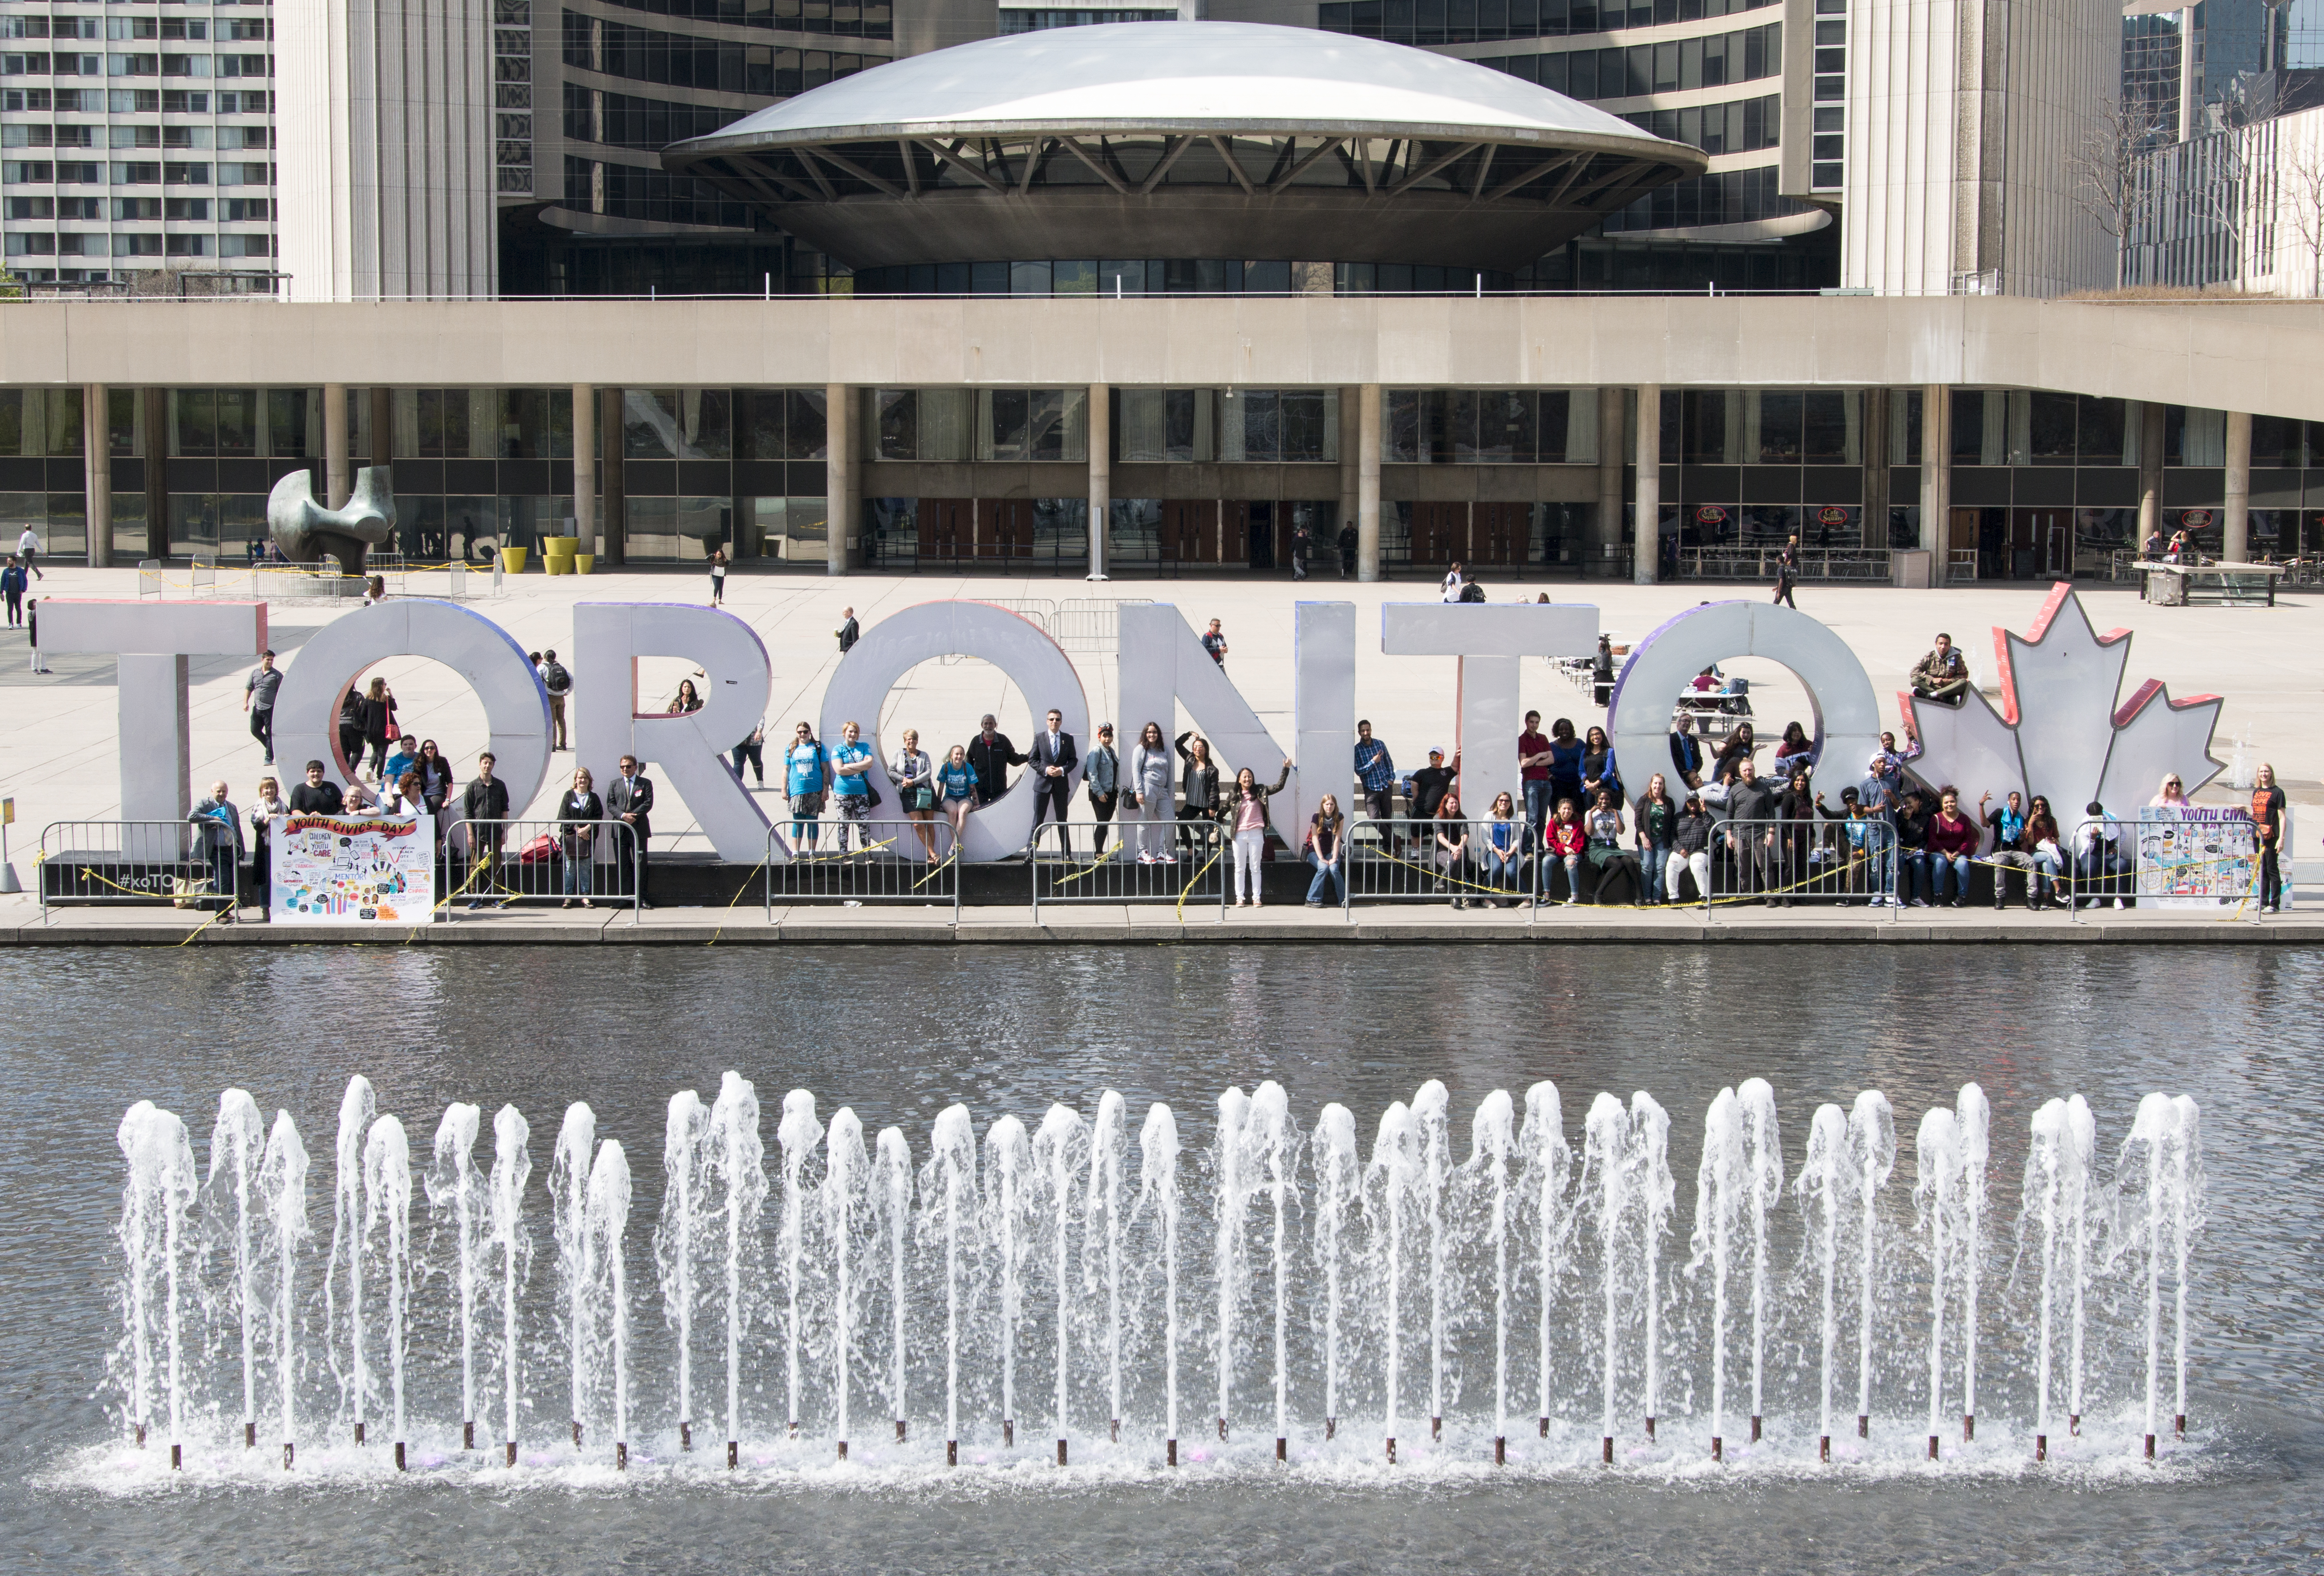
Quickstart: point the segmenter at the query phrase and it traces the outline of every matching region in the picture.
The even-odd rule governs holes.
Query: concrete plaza
[[[1231,643],[1226,670],[1280,743],[1291,745],[1293,603],[1343,599],[1358,605],[1358,704],[1406,772],[1454,742],[1454,659],[1380,656],[1376,636],[1381,603],[1434,599],[1434,584],[1415,578],[1366,585],[1325,576],[1297,585],[1282,576],[1112,580],[860,573],[844,578],[750,565],[730,576],[725,605],[765,641],[775,676],[768,717],[769,795],[779,795],[779,747],[795,720],[814,718],[839,655],[832,634],[847,605],[867,630],[903,606],[946,598],[1054,603],[1090,596],[1173,603],[1196,629],[1215,616]],[[2324,639],[2324,594],[2290,594],[2273,609],[2148,607],[2126,589],[2085,584],[2080,593],[2095,627],[2135,631],[2122,698],[2148,677],[2164,680],[2175,698],[2209,692],[2225,697],[2213,753],[2225,764],[2241,737],[2252,761],[2272,761],[2301,819],[2324,801],[2324,714],[2308,653]],[[0,644],[0,790],[17,803],[10,852],[24,875],[46,823],[115,818],[118,797],[112,659],[51,656],[50,676],[31,673],[21,631]],[[2049,592],[2047,582],[1933,591],[1808,585],[1798,592],[1801,609],[1830,625],[1864,662],[1892,725],[1896,692],[1938,629],[1950,631],[1989,694],[1997,684],[1993,626],[2025,631]],[[988,709],[1022,749],[1052,696],[1022,696],[989,664],[965,659],[923,664],[894,689],[876,726],[883,756],[909,725],[933,752],[968,738]],[[707,576],[669,569],[553,578],[535,573],[510,577],[495,595],[484,576],[469,576],[473,605],[526,647],[571,653],[572,604],[582,600],[707,602]],[[191,714],[193,780],[198,793],[221,777],[245,808],[263,769],[242,708],[247,661],[196,660]],[[406,734],[436,740],[465,779],[484,741],[483,709],[449,668],[423,659],[395,659],[372,670],[390,682]],[[1626,641],[1702,600],[1766,597],[1765,587],[1697,583],[1646,587],[1608,582],[1491,584],[1493,600],[1538,594],[1598,605],[1603,628]],[[1729,669],[1750,677],[1760,736],[1770,746],[1786,720],[1808,714],[1799,687],[1773,663],[1738,661]],[[1585,727],[1604,718],[1587,693],[1544,660],[1523,665],[1524,705]],[[50,567],[34,595],[135,597],[137,570]],[[1143,720],[1112,716],[1118,682],[1111,653],[1072,653],[1093,719],[1113,719],[1126,742]],[[709,852],[676,791],[663,781],[655,814],[657,854]],[[288,665],[309,633],[339,613],[318,604],[274,604],[268,613],[272,642]],[[641,663],[640,709],[660,706],[691,669],[677,660]],[[549,816],[573,758],[559,754],[530,816]],[[2234,799],[2224,772],[2199,798],[2219,804]],[[413,575],[409,594],[428,594],[443,576]],[[181,569],[168,572],[167,596],[189,595]],[[277,766],[287,789],[300,763]]]

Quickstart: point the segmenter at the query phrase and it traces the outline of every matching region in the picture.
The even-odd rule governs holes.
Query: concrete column
[[[1089,521],[1088,524],[1089,566],[1087,578],[1095,582],[1108,579],[1107,549],[1111,500],[1111,387],[1101,383],[1089,387],[1087,429]]]
[[[171,542],[167,472],[169,447],[169,390],[147,387],[137,392],[143,405],[145,432],[143,466],[147,526],[146,558],[166,561],[170,556]]]
[[[83,408],[87,562],[93,567],[111,567],[112,538],[108,391],[104,384],[89,384],[83,389]]]
[[[1355,522],[1359,515],[1360,434],[1359,419],[1361,399],[1360,388],[1348,385],[1340,390],[1339,414],[1339,468],[1340,499],[1330,540],[1324,544],[1326,561],[1338,564],[1338,530]]]
[[[2249,500],[2252,418],[2248,413],[2230,412],[2226,416],[2226,461],[2224,495],[2224,542],[2221,555],[2223,561],[2238,563],[2249,561]]]
[[[1946,585],[1948,528],[1950,506],[1950,476],[1951,434],[1950,388],[1944,385],[1928,385],[1923,388],[1920,546],[1932,553],[1930,583],[1933,587]]]
[[[352,490],[350,455],[349,418],[346,384],[326,384],[323,389],[325,500],[327,507],[337,509],[344,506]]]
[[[595,403],[596,392],[591,384],[575,384],[572,390],[572,512],[579,552],[597,553],[595,498],[596,428]]]
[[[1382,388],[1377,383],[1361,384],[1359,401],[1357,493],[1358,581],[1369,583],[1380,580],[1380,477],[1382,442]]]
[[[369,463],[374,466],[392,465],[393,452],[393,419],[392,391],[384,387],[373,387],[369,392],[371,437]]]
[[[2180,11],[2180,69],[2178,105],[2178,141],[2187,142],[2195,135],[2195,113],[2200,102],[2196,92],[2195,39],[2196,7],[2190,6]]]
[[[1597,517],[1579,569],[1585,577],[1602,571],[1609,547],[1618,547],[1623,507],[1623,472],[1626,450],[1625,388],[1609,385],[1599,389],[1599,465]]]
[[[601,475],[600,520],[601,555],[611,566],[621,567],[626,564],[626,519],[622,440],[622,391],[618,388],[599,388],[596,392]]]
[[[2159,530],[2161,522],[2167,410],[2161,401],[2142,401],[2138,411],[2139,428],[2138,461],[2139,476],[2138,540],[2142,551],[2148,537]]]
[[[826,574],[844,576],[851,567],[846,545],[847,532],[855,514],[853,497],[856,485],[854,414],[852,407],[853,391],[848,385],[835,383],[826,386]]]
[[[1636,392],[1637,414],[1635,440],[1636,500],[1633,563],[1633,584],[1654,585],[1658,578],[1658,555],[1660,436],[1660,385],[1639,385]]]
[[[1863,391],[1860,429],[1864,481],[1861,500],[1864,521],[1863,542],[1868,548],[1885,548],[1890,545],[1887,533],[1892,491],[1890,435],[1890,391],[1884,387]]]

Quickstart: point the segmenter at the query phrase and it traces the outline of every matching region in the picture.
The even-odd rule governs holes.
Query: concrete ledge
[[[456,914],[431,925],[387,928],[259,924],[208,925],[174,909],[60,910],[45,925],[25,905],[0,918],[0,946],[438,946],[1058,945],[1489,944],[1683,945],[1844,944],[1863,945],[1996,945],[2070,946],[2102,945],[2324,946],[2324,910],[2254,920],[2175,911],[2097,911],[2074,923],[2056,912],[1876,918],[1861,910],[1724,910],[1706,923],[1700,910],[1641,911],[1546,910],[1530,926],[1522,912],[1456,913],[1436,905],[1358,910],[1352,923],[1335,909],[1280,908],[1179,920],[1165,907],[1106,905],[1046,909],[1038,923],[1025,910],[970,910],[960,926],[915,910],[791,907],[775,910],[657,909],[633,924],[627,913]]]

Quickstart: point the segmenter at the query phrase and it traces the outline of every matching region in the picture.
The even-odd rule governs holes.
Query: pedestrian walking
[[[27,524],[21,533],[16,548],[17,558],[30,576],[44,580],[45,575],[38,567],[37,559],[40,549],[40,542],[32,526]]]
[[[843,607],[843,621],[834,632],[838,643],[838,650],[843,656],[849,652],[861,638],[861,631],[852,606]]]
[[[1799,565],[1799,537],[1795,534],[1791,536],[1778,556],[1772,602],[1797,609],[1793,593]]]
[[[263,651],[260,666],[250,674],[245,684],[244,709],[250,715],[249,726],[252,736],[261,743],[264,752],[263,765],[274,765],[273,724],[273,709],[283,676],[275,665],[276,654],[272,649]]]
[[[27,576],[23,567],[13,554],[7,560],[5,568],[0,568],[0,597],[5,599],[8,627],[21,627],[23,621],[23,598],[27,586]]]
[[[552,748],[555,752],[569,751],[567,714],[567,704],[573,688],[572,676],[553,650],[545,650],[538,666],[538,672],[549,700],[553,735]]]
[[[383,775],[389,742],[401,735],[394,719],[398,705],[383,677],[374,677],[362,702],[360,713],[363,742],[369,748],[369,772],[383,788],[388,779]]]
[[[1221,620],[1213,618],[1209,622],[1206,631],[1201,638],[1202,646],[1218,666],[1222,667],[1229,650],[1227,641],[1222,633]]]
[[[1342,526],[1337,540],[1341,567],[1341,578],[1345,579],[1353,577],[1356,573],[1359,541],[1358,534],[1353,523]]]
[[[1295,581],[1303,581],[1307,578],[1308,560],[1312,544],[1312,530],[1305,521],[1296,521],[1292,528],[1290,548],[1292,576]]]
[[[761,790],[764,787],[764,763],[763,760],[764,722],[763,718],[746,738],[733,746],[731,752],[733,770],[738,781],[742,781],[744,765],[747,760],[752,768],[755,787]]]

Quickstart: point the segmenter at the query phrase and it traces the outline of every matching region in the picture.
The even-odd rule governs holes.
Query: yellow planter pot
[[[501,548],[501,558],[505,571],[512,574],[521,574],[525,567],[529,549],[520,546]]]
[[[579,539],[576,536],[550,536],[541,539],[541,547],[545,559],[561,557],[573,557],[577,553]]]
[[[574,572],[582,575],[587,575],[593,572],[595,554],[579,553],[575,555],[573,561]]]
[[[575,556],[570,554],[546,554],[543,559],[543,565],[546,574],[554,576],[574,573]]]

